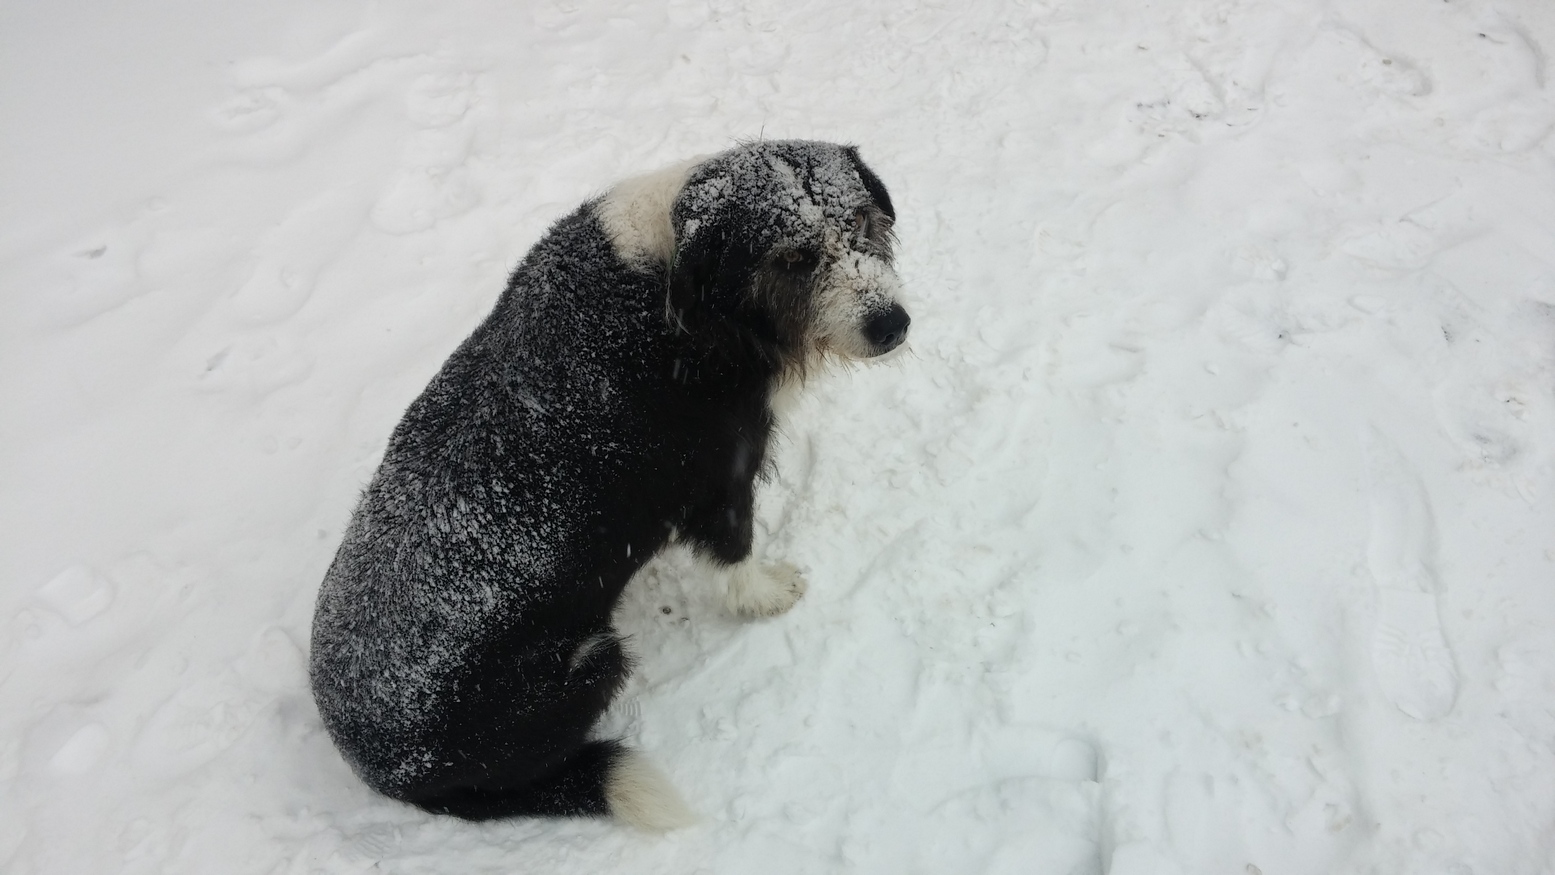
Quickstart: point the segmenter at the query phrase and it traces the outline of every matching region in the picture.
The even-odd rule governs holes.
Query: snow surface
[[[1555,107],[1549,87],[1555,5],[1541,0],[1221,0],[995,3],[512,4],[478,0],[236,4],[60,1],[0,5],[0,531],[0,869],[16,873],[593,872],[692,873],[1535,873],[1555,870]],[[855,141],[892,191],[913,331],[910,355],[817,379],[792,412],[760,513],[769,555],[805,569],[810,593],[785,617],[743,625],[683,554],[667,555],[630,588],[620,613],[642,665],[610,722],[669,772],[704,821],[659,839],[601,821],[454,822],[383,800],[354,779],[323,733],[303,670],[313,599],[354,503],[402,409],[495,300],[507,271],[550,222],[616,179],[759,135]]]

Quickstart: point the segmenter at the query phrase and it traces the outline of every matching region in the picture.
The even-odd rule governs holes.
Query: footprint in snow
[[[308,303],[314,293],[318,279],[358,238],[366,221],[368,206],[360,195],[348,189],[335,189],[323,193],[293,208],[281,222],[265,234],[254,247],[252,273],[229,299],[232,310],[250,325],[269,325],[286,321]]]
[[[195,380],[195,385],[205,391],[239,394],[256,399],[300,382],[311,374],[315,361],[313,353],[297,339],[284,332],[251,332],[238,336],[232,343],[209,354]]]
[[[1337,46],[1345,60],[1353,65],[1354,74],[1340,73],[1340,81],[1352,82],[1357,79],[1361,85],[1374,93],[1400,98],[1421,97],[1430,94],[1433,89],[1433,82],[1416,64],[1405,58],[1382,52],[1358,32],[1342,23],[1326,30],[1325,37]]]
[[[463,156],[458,157],[459,164],[413,164],[399,171],[384,189],[371,213],[373,224],[386,233],[398,236],[424,230],[444,220],[467,212],[480,202],[479,194],[467,171],[462,166]]]
[[[54,329],[75,327],[111,313],[155,290],[143,270],[147,249],[155,234],[151,219],[167,206],[161,199],[152,199],[135,219],[117,227],[103,229],[58,251],[39,266],[39,272],[23,281],[38,288],[35,302],[45,325]]]
[[[72,626],[78,626],[96,617],[111,606],[115,596],[113,584],[107,579],[90,568],[82,565],[74,565],[62,571],[36,591],[37,597]]]
[[[446,72],[421,75],[411,87],[406,96],[406,114],[411,121],[420,126],[430,128],[446,127],[460,121],[477,100],[474,75],[468,72]]]
[[[642,717],[640,700],[637,695],[629,693],[620,696],[612,702],[593,729],[593,737],[605,739],[629,739],[638,737],[642,730]]]
[[[475,77],[468,73],[451,72],[421,76],[408,90],[405,108],[407,118],[421,129],[407,140],[400,161],[401,167],[386,184],[371,212],[372,221],[379,229],[396,236],[421,231],[445,219],[463,214],[479,203],[479,191],[465,166],[471,152],[476,126],[467,113],[479,100]]]
[[[1441,625],[1437,595],[1440,587],[1434,565],[1436,536],[1430,507],[1422,485],[1396,448],[1373,427],[1364,436],[1366,466],[1371,509],[1371,532],[1368,548],[1368,565],[1377,590],[1377,620],[1372,643],[1373,670],[1385,696],[1409,717],[1426,721],[1439,719],[1450,711],[1456,699],[1458,676],[1453,655]]]
[[[236,134],[241,134],[261,131],[276,123],[286,114],[292,103],[292,96],[286,89],[276,86],[245,89],[209,112],[209,118],[212,123],[223,130]]]
[[[57,774],[70,775],[84,774],[94,768],[109,750],[112,740],[110,732],[100,723],[92,722],[83,726],[71,735],[49,760],[49,769]]]
[[[1099,786],[1030,776],[1018,776],[995,781],[958,792],[933,808],[919,833],[917,853],[924,871],[975,871],[999,875],[1036,872],[1101,872],[1102,862],[1101,826],[1098,812]]]
[[[229,671],[213,677],[183,682],[156,709],[145,722],[132,743],[132,757],[138,765],[165,773],[187,773],[211,761],[238,742],[271,698],[255,690]]]

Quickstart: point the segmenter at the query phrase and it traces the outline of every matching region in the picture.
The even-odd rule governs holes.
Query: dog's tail
[[[594,741],[585,744],[554,773],[520,788],[475,787],[449,791],[411,801],[432,812],[478,821],[520,816],[599,816],[612,815],[633,826],[650,831],[663,831],[689,825],[696,819],[665,775],[640,753],[615,741]]]

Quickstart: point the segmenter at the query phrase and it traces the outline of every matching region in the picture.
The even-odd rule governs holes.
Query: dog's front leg
[[[682,533],[699,557],[712,563],[727,580],[725,602],[734,614],[751,618],[774,616],[788,611],[806,591],[806,582],[800,571],[788,562],[760,564],[753,554],[753,529],[754,477],[740,479],[720,500],[691,511],[683,524]]]
[[[806,582],[801,572],[792,564],[785,562],[761,564],[751,558],[729,568],[726,595],[726,603],[732,612],[745,617],[768,617],[787,612],[806,592]]]

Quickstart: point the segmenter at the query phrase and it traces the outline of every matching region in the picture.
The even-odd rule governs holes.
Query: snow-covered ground
[[[268,2],[54,0],[0,5],[0,870],[17,873],[1115,873],[1538,873],[1555,871],[1555,107],[1555,5],[1541,0],[1222,0],[905,4],[878,2]],[[593,820],[464,824],[382,800],[356,781],[323,734],[304,672],[313,597],[352,507],[402,409],[497,296],[506,272],[549,223],[616,178],[759,135],[856,141],[893,191],[913,325],[910,355],[818,379],[792,414],[761,515],[769,553],[805,568],[811,592],[788,616],[744,625],[723,614],[711,584],[673,553],[634,582],[619,614],[642,666],[610,722],[666,768],[704,821],[659,838]]]

